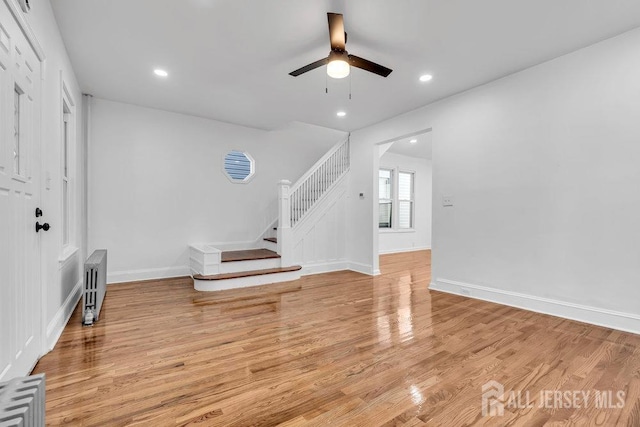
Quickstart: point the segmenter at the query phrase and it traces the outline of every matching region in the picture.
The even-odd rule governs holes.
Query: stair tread
[[[277,238],[275,237],[267,237],[269,238],[264,238],[265,241],[274,242],[272,243],[277,243]]]
[[[239,278],[263,275],[280,273],[291,272],[301,270],[302,267],[299,265],[293,265],[295,266],[266,269],[247,271],[238,272],[204,276],[202,275],[194,275],[193,278],[199,280],[219,280]]]
[[[280,255],[270,250],[266,249],[252,249],[248,250],[224,251],[221,255],[221,262],[225,262],[246,261],[268,259],[276,258],[280,258]]]

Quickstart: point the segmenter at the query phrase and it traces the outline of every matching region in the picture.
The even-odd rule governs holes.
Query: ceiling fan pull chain
[[[328,78],[326,74],[325,75],[325,93],[328,94]]]
[[[353,99],[352,98],[352,91],[351,87],[352,83],[352,77],[350,73],[349,78],[349,100]]]

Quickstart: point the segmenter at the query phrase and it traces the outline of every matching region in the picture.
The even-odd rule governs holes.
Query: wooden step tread
[[[301,270],[302,267],[299,265],[289,267],[275,268],[258,270],[237,272],[233,273],[228,273],[213,275],[204,276],[202,275],[194,275],[193,278],[199,280],[211,280],[209,281],[219,280],[239,278],[263,275],[280,273],[291,272]]]
[[[273,243],[277,243],[277,238],[273,237],[268,237],[270,238],[264,238],[265,241],[268,241]]]
[[[267,259],[280,258],[280,255],[270,250],[266,249],[251,249],[249,250],[225,251],[221,253],[221,262],[226,262],[245,261]]]

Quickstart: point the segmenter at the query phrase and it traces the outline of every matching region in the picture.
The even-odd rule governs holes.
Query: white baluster
[[[322,172],[321,174],[323,182],[323,194],[327,189],[328,187],[326,175],[326,163],[323,163],[322,168]]]
[[[335,180],[336,172],[337,165],[335,153],[331,157],[332,169],[331,180],[332,184]]]
[[[297,217],[296,212],[298,201],[299,194],[298,190],[295,190],[292,195],[291,200],[291,222],[293,226],[297,221]]]
[[[308,209],[309,195],[309,182],[307,179],[304,184],[305,191],[304,189],[305,197],[303,203],[303,209],[301,212],[301,216],[305,214],[307,209]]]

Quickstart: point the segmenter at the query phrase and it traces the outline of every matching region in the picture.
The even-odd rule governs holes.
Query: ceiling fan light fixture
[[[350,66],[348,60],[348,56],[346,52],[338,52],[332,51],[329,56],[329,61],[327,65],[327,72],[328,76],[337,79],[346,78],[350,73]]]
[[[328,76],[337,79],[346,78],[350,73],[350,66],[346,61],[342,60],[335,60],[328,63],[327,68],[327,72]]]
[[[343,15],[336,13],[327,13],[328,21],[331,50],[328,57],[316,61],[289,73],[290,76],[296,77],[315,69],[327,65],[327,75],[336,79],[341,79],[349,76],[351,67],[359,68],[368,72],[376,74],[383,77],[387,77],[393,70],[363,58],[353,55],[349,55],[346,50],[347,34],[344,29]]]

